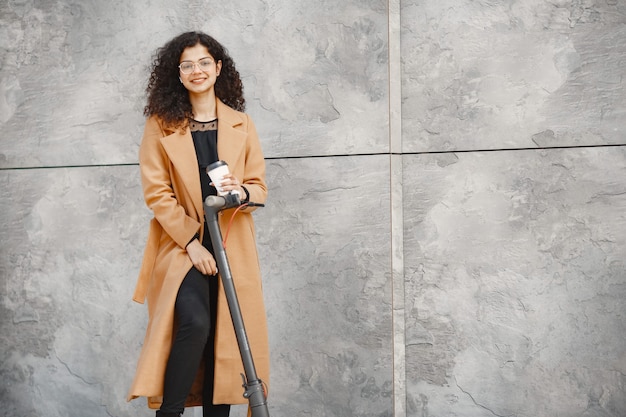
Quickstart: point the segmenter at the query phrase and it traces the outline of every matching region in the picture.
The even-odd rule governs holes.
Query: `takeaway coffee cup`
[[[221,160],[213,163],[207,166],[206,170],[217,191],[219,196],[223,196],[229,193],[221,188],[223,177],[229,173],[229,169],[227,163]],[[238,190],[233,192],[239,194]]]

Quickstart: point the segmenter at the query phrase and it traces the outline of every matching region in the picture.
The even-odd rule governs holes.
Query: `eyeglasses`
[[[191,74],[194,70],[196,64],[201,71],[206,71],[210,70],[215,61],[211,58],[202,58],[197,63],[190,61],[182,61],[178,67],[181,73],[186,74]]]

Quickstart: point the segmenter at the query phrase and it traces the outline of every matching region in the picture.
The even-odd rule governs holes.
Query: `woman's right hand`
[[[192,262],[195,268],[199,270],[202,274],[211,276],[217,274],[218,270],[216,262],[212,254],[200,243],[198,239],[195,239],[188,244],[186,248],[188,255]]]

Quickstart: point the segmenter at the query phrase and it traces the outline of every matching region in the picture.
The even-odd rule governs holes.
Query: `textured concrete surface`
[[[458,0],[426,1],[403,0],[401,4],[403,68],[403,148],[404,152],[427,151],[490,149],[625,143],[623,134],[626,94],[623,83],[626,48],[626,2],[619,0],[532,0],[488,1]]]
[[[405,157],[405,179],[417,178],[421,180],[405,187],[405,205],[414,209],[405,213],[405,249],[407,416],[622,416],[626,410],[626,328],[624,300],[626,296],[624,253],[626,242],[626,153],[624,149],[592,149],[543,150]]]
[[[314,158],[274,161],[269,166],[270,197],[267,206],[257,216],[259,226],[258,237],[268,310],[272,361],[271,390],[275,415],[344,416],[391,416],[393,383],[390,261],[389,256],[389,156],[363,156],[338,158]]]
[[[1,353],[0,368],[2,416],[87,416],[128,415],[132,413],[124,398],[145,327],[145,310],[129,300],[143,247],[140,243],[145,237],[149,214],[142,200],[137,166],[108,168],[91,167],[64,169],[11,170],[1,171],[0,208],[2,225],[2,250],[0,254],[0,270],[2,278],[0,328]]]
[[[3,348],[0,374],[3,409],[0,415],[49,416],[150,415],[141,399],[128,404],[124,401],[145,329],[145,307],[130,301],[149,219],[142,200],[137,166],[2,171],[0,198],[3,232],[0,272],[3,279],[0,341]],[[263,271],[271,334],[273,367],[271,383],[273,409],[279,415],[303,412],[313,416],[346,415],[380,416],[389,414],[393,382],[389,267],[388,158],[383,156],[276,161],[268,164],[271,198],[258,214],[258,241]],[[371,172],[360,173],[364,164]],[[365,179],[355,184],[354,177]]]
[[[179,32],[195,28],[209,32],[227,45],[243,77],[248,107],[260,133],[267,160],[270,194],[267,207],[255,214],[270,328],[272,363],[270,407],[271,415],[437,417],[621,417],[626,415],[625,267],[626,241],[626,90],[626,3],[620,0],[453,0],[242,1],[235,4],[193,0],[173,5],[165,0],[141,0],[131,2],[0,0],[0,395],[0,416],[41,417],[151,416],[143,400],[124,402],[145,329],[146,307],[130,302],[150,217],[141,197],[137,161],[148,64],[154,49]],[[236,407],[232,417],[244,417],[246,407]]]
[[[165,0],[145,0],[129,2],[1,0],[0,5],[0,50],[3,54],[0,87],[0,119],[5,137],[13,139],[0,143],[0,167],[17,167],[126,163],[135,163],[142,127],[143,92],[148,78],[147,67],[154,50],[178,33],[196,28],[211,34],[224,43],[235,60],[244,82],[249,109],[260,130],[266,133],[264,145],[268,156],[317,155],[381,152],[387,151],[387,25],[386,2],[379,0],[362,1],[272,2],[251,1],[241,2],[241,10],[228,4],[194,0],[173,5]]]

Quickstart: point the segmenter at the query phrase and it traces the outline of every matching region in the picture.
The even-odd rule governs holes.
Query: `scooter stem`
[[[244,391],[243,396],[248,399],[252,417],[269,417],[266,397],[262,382],[257,376],[255,367],[248,340],[239,303],[224,246],[217,218],[218,212],[225,209],[237,207],[241,205],[238,194],[230,193],[224,196],[208,196],[204,203],[205,217],[214,251],[215,260],[218,266],[237,340],[244,368],[245,375],[242,374]]]

